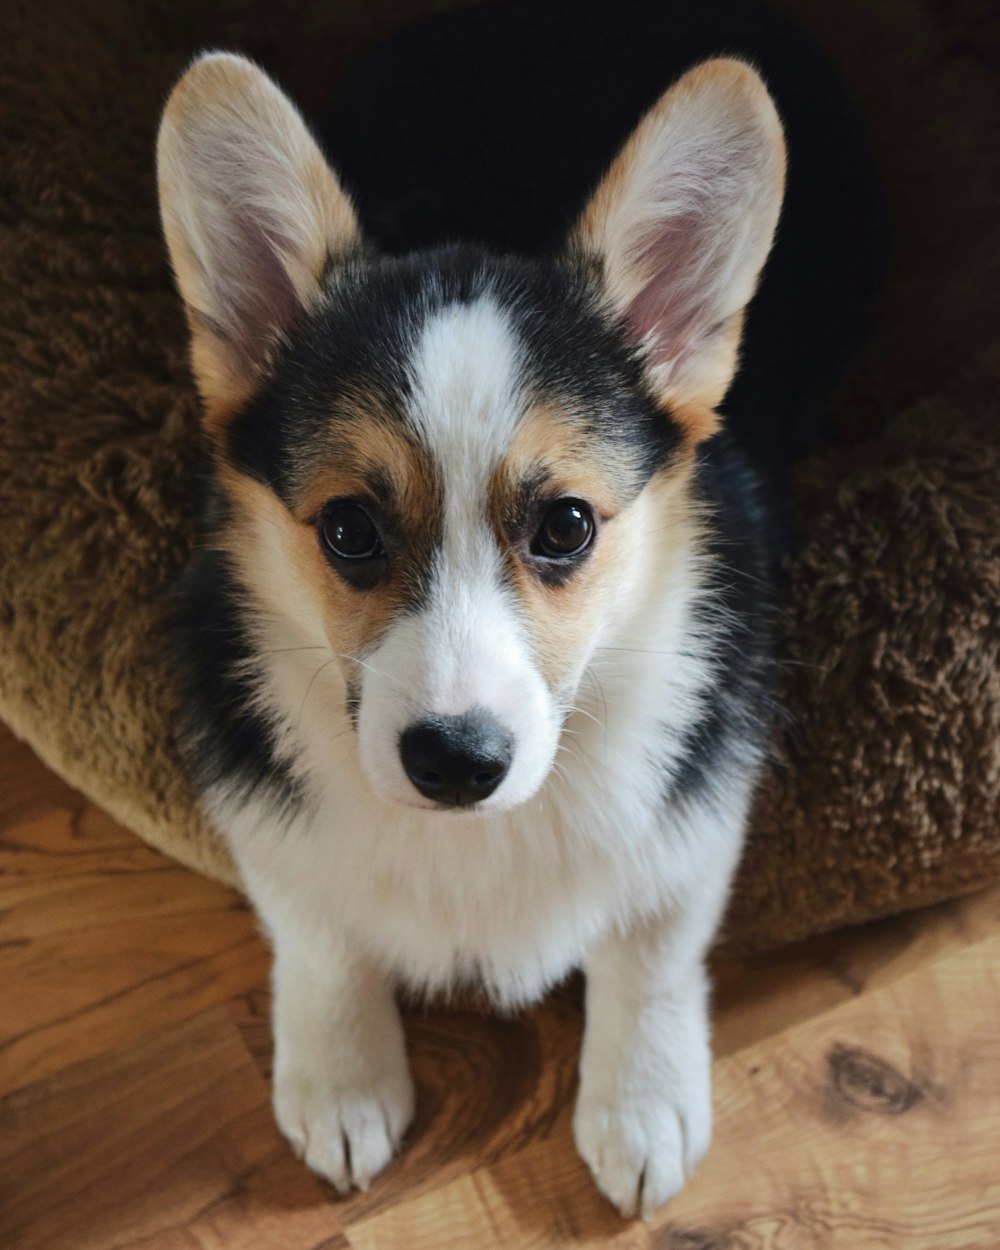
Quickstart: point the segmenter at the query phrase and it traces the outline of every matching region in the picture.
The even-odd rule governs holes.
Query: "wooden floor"
[[[715,1143],[698,1176],[651,1224],[621,1222],[594,1190],[573,1152],[569,1124],[580,1023],[578,987],[568,986],[530,1015],[504,1020],[442,1010],[410,1014],[407,1030],[419,1087],[419,1110],[406,1153],[364,1194],[342,1201],[297,1163],[274,1127],[269,1108],[268,954],[239,898],[162,858],[45,770],[29,750],[0,729],[0,1246],[5,1250],[443,1250],[612,1246],[627,1250],[998,1250],[1000,1246],[1000,891],[988,893],[753,961],[717,966]]]

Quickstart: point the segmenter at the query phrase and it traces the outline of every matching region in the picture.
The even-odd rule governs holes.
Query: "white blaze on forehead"
[[[425,649],[423,695],[431,712],[459,715],[478,703],[499,710],[495,679],[506,686],[502,674],[514,657],[499,654],[525,647],[512,596],[503,584],[501,554],[487,520],[489,481],[514,434],[523,406],[519,343],[508,316],[491,298],[481,297],[473,302],[447,305],[427,319],[411,362],[412,392],[409,420],[441,472],[444,511],[441,549],[434,560],[430,600],[422,621],[431,645]]]
[[[407,419],[433,459],[443,486],[443,528],[440,550],[435,553],[426,601],[417,613],[403,615],[390,629],[363,672],[359,735],[362,764],[379,793],[410,803],[417,794],[403,773],[398,750],[399,737],[408,725],[427,717],[461,715],[478,708],[488,711],[512,736],[515,751],[509,774],[486,806],[497,810],[533,795],[550,768],[558,740],[558,719],[552,696],[539,672],[514,593],[504,580],[504,558],[488,520],[490,479],[511,442],[525,402],[520,346],[509,317],[488,297],[468,304],[450,304],[427,318],[410,363],[412,395]]]
[[[522,412],[523,394],[520,345],[508,315],[489,297],[484,296],[471,303],[451,303],[429,316],[419,337],[410,364],[412,395],[408,416],[415,432],[437,461],[446,486],[446,501],[455,504],[479,504],[482,513],[490,474],[508,446]]]
[[[427,319],[411,361],[412,393],[409,420],[442,475],[444,512],[441,548],[434,561],[429,602],[421,617],[423,644],[420,676],[414,674],[427,710],[441,714],[461,714],[478,704],[502,713],[511,693],[511,672],[532,665],[513,599],[503,581],[501,553],[487,519],[489,481],[510,443],[522,412],[523,394],[519,343],[508,316],[492,299],[483,296],[474,302],[448,305]]]

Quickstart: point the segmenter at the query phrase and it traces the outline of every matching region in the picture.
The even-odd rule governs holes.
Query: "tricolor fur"
[[[441,991],[472,980],[506,1007],[534,1000],[576,964],[588,973],[588,1006],[575,1137],[601,1188],[624,1212],[650,1211],[675,1192],[706,1149],[711,1127],[704,952],[721,915],[766,737],[770,657],[767,520],[752,474],[719,426],[715,410],[735,372],[743,316],[768,253],[780,209],[785,165],[781,126],[761,78],[740,60],[714,60],[690,70],[643,118],[554,256],[528,260],[459,244],[402,256],[382,256],[367,244],[350,202],[293,107],[257,67],[235,56],[211,55],[192,65],[166,106],[158,150],[163,223],[192,332],[193,361],[214,453],[214,491],[207,541],[189,574],[179,628],[186,680],[188,754],[207,809],[228,840],[275,948],[275,1107],[281,1126],[312,1166],[341,1187],[366,1183],[389,1160],[413,1109],[393,985]],[[499,785],[479,801],[438,800],[419,789],[400,745],[413,725],[490,724],[505,742]],[[377,529],[376,554],[359,560],[330,550],[330,516]],[[554,512],[590,539],[569,558],[538,543]]]

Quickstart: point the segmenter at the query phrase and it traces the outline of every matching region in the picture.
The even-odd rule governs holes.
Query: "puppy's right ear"
[[[305,308],[318,299],[328,259],[351,249],[360,239],[354,210],[294,106],[257,66],[238,55],[210,54],[195,62],[176,86],[167,103],[159,131],[157,163],[161,216],[177,283],[185,303],[192,339],[193,372],[206,406],[206,422],[216,426],[248,398],[282,338]]]

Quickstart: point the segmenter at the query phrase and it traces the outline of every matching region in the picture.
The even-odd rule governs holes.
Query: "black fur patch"
[[[680,432],[647,393],[641,368],[622,331],[601,309],[595,275],[585,263],[496,256],[472,245],[455,245],[398,257],[357,257],[331,275],[329,297],[305,319],[292,341],[279,351],[272,374],[227,430],[226,449],[235,466],[272,488],[290,507],[318,461],[331,454],[339,423],[370,418],[403,422],[411,391],[412,354],[426,319],[450,304],[464,305],[486,297],[508,314],[523,349],[521,364],[524,388],[538,397],[553,396],[570,403],[584,420],[584,429],[610,444],[609,450],[627,452],[638,491],[680,444]]]
[[[265,796],[286,810],[297,806],[304,798],[301,786],[275,752],[273,735],[265,719],[253,705],[253,684],[243,666],[253,657],[240,606],[240,592],[222,553],[208,545],[194,556],[178,589],[172,632],[176,672],[179,678],[183,712],[178,728],[181,745],[198,788],[203,791],[222,782],[246,798]],[[213,528],[224,516],[225,502],[215,490],[206,499],[206,518]]]
[[[670,802],[706,797],[729,755],[766,742],[775,710],[773,699],[774,556],[778,542],[778,526],[762,495],[760,483],[728,434],[722,432],[699,447],[694,483],[694,497],[708,512],[707,539],[703,553],[709,567],[706,591],[694,614],[692,636],[700,642],[710,640],[715,677],[706,694],[702,715],[689,731],[666,791]]]

